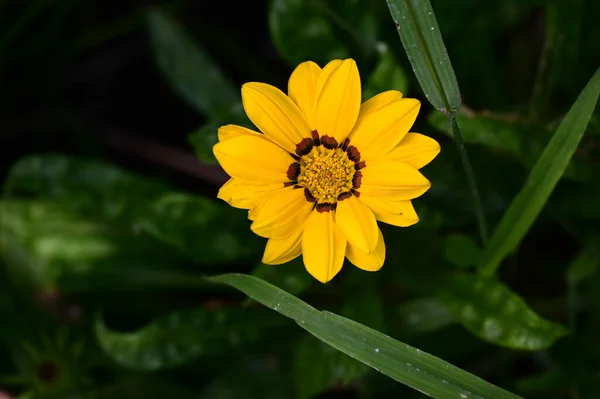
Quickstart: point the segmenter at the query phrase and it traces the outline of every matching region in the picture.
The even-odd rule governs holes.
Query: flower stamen
[[[362,176],[360,169],[366,168],[366,163],[360,160],[360,153],[356,147],[350,145],[350,140],[346,139],[343,143],[339,144],[335,138],[328,136],[320,136],[316,130],[311,133],[312,138],[306,138],[296,145],[296,153],[299,157],[298,161],[291,163],[286,174],[289,180],[284,186],[293,186],[297,188],[304,188],[304,194],[307,201],[315,203],[315,209],[319,212],[328,212],[336,209],[337,203],[354,195],[358,197],[360,193],[356,190],[360,187]]]

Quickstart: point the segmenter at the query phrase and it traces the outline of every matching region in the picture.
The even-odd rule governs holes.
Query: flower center
[[[320,212],[335,210],[338,202],[348,198],[352,195],[359,196],[360,194],[357,190],[361,184],[362,173],[359,171],[367,165],[360,161],[360,152],[352,145],[348,139],[339,145],[334,138],[327,136],[320,137],[317,131],[312,131],[312,138],[304,138],[296,147],[296,161],[290,165],[287,174],[289,181],[285,185],[303,189],[307,201],[315,203],[315,208]]]
[[[349,160],[346,153],[341,148],[328,149],[321,146],[313,147],[310,153],[304,156],[300,160],[301,169],[298,178],[298,184],[308,189],[317,203],[335,203],[341,193],[349,192],[352,188],[352,179],[355,173],[354,162]]]

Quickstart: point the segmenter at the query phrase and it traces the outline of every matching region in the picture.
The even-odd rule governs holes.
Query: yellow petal
[[[416,168],[406,164],[385,159],[378,159],[367,162],[366,168],[361,169],[362,177],[361,185],[358,191],[362,194],[393,201],[401,201],[413,199],[421,195],[428,190],[431,184]]]
[[[283,184],[287,180],[287,172],[289,165],[295,161],[288,153],[261,135],[242,135],[217,143],[213,148],[213,152],[223,169],[232,177],[258,184],[262,183],[267,184],[279,183]]]
[[[267,137],[290,153],[294,153],[296,146],[303,138],[311,137],[311,130],[302,112],[294,102],[278,88],[264,83],[251,82],[243,85],[242,90],[242,99],[244,108],[249,118]]]
[[[312,211],[305,225],[302,240],[302,245],[303,261],[306,269],[314,278],[323,283],[330,281],[341,269],[344,261],[347,243],[343,233],[335,223],[333,212],[322,212]]]
[[[354,128],[350,136],[350,143],[358,149],[361,155],[361,160],[367,161],[375,157],[382,156],[396,147],[408,132],[414,123],[418,114],[420,107],[420,102],[415,99],[404,98],[393,101],[377,108],[370,106],[366,112],[362,108]]]
[[[347,238],[348,242],[363,252],[370,253],[376,248],[378,237],[378,229],[376,219],[372,211],[355,196],[352,196],[337,203],[337,207],[335,221]]]
[[[355,61],[351,59],[344,60],[333,60],[324,67],[318,78],[315,91],[316,109],[316,126],[320,135],[334,137],[340,143],[348,136],[356,121],[360,109],[361,95],[361,86],[359,73]]]
[[[254,220],[251,226],[252,231],[260,236],[268,238],[280,238],[287,237],[295,231],[296,226],[305,222],[313,207],[313,203],[307,201],[302,190],[291,187],[286,187],[270,193],[258,207],[256,212],[252,212],[252,216]]]
[[[385,156],[388,159],[405,163],[419,169],[431,162],[440,152],[440,146],[437,141],[427,136],[417,133],[408,133],[392,151]]]
[[[351,263],[363,270],[368,271],[379,271],[383,265],[385,260],[386,250],[384,239],[380,230],[378,228],[378,240],[376,249],[368,255],[349,243],[346,251],[346,255]]]
[[[302,250],[302,234],[305,223],[300,223],[294,227],[290,235],[283,238],[270,238],[267,243],[263,257],[262,262],[266,264],[273,264],[273,265],[286,263],[294,259],[300,255]]]
[[[270,192],[282,187],[282,183],[270,184],[264,184],[258,185],[250,183],[233,178],[230,178],[219,190],[217,197],[225,201],[232,206],[241,209],[249,209],[254,207],[262,197]]]
[[[297,66],[290,78],[288,84],[288,95],[303,112],[308,122],[311,129],[316,129],[315,104],[315,88],[321,69],[317,64],[311,61],[306,61]]]
[[[374,197],[364,194],[362,194],[359,199],[370,208],[378,220],[391,225],[402,227],[407,227],[416,224],[419,220],[419,218],[411,202],[412,201],[392,201]]]
[[[389,90],[381,93],[364,102],[361,106],[359,115],[362,113],[369,113],[374,111],[377,109],[390,103],[401,99],[403,95],[400,91],[393,90]]]
[[[224,141],[233,138],[245,135],[264,137],[262,134],[246,128],[241,126],[231,124],[229,125],[221,126],[218,130],[218,137],[219,141]]]

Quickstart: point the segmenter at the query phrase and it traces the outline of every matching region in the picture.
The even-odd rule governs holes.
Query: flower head
[[[419,100],[404,98],[398,90],[384,92],[361,104],[361,87],[359,74],[354,59],[332,60],[322,69],[313,62],[304,62],[295,69],[289,80],[288,95],[268,84],[251,82],[242,86],[242,98],[245,112],[262,134],[233,124],[219,128],[219,142],[213,149],[216,158],[231,178],[220,190],[218,197],[235,207],[249,210],[252,231],[268,240],[263,258],[265,264],[279,264],[287,262],[302,254],[305,267],[310,274],[323,283],[331,279],[341,270],[345,257],[362,270],[377,271],[382,267],[385,257],[385,244],[376,220],[396,226],[408,226],[416,223],[419,219],[410,201],[428,190],[431,183],[417,170],[430,162],[439,152],[440,146],[435,140],[417,133],[409,133],[420,108]]]

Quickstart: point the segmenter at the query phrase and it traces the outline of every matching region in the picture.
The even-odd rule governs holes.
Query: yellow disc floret
[[[353,178],[355,171],[354,163],[348,157],[345,151],[340,148],[329,149],[322,146],[314,146],[309,153],[301,157],[300,162],[300,172],[298,176],[298,184],[308,189],[317,203],[328,203],[332,204],[336,202],[341,194],[350,192],[353,187]]]

